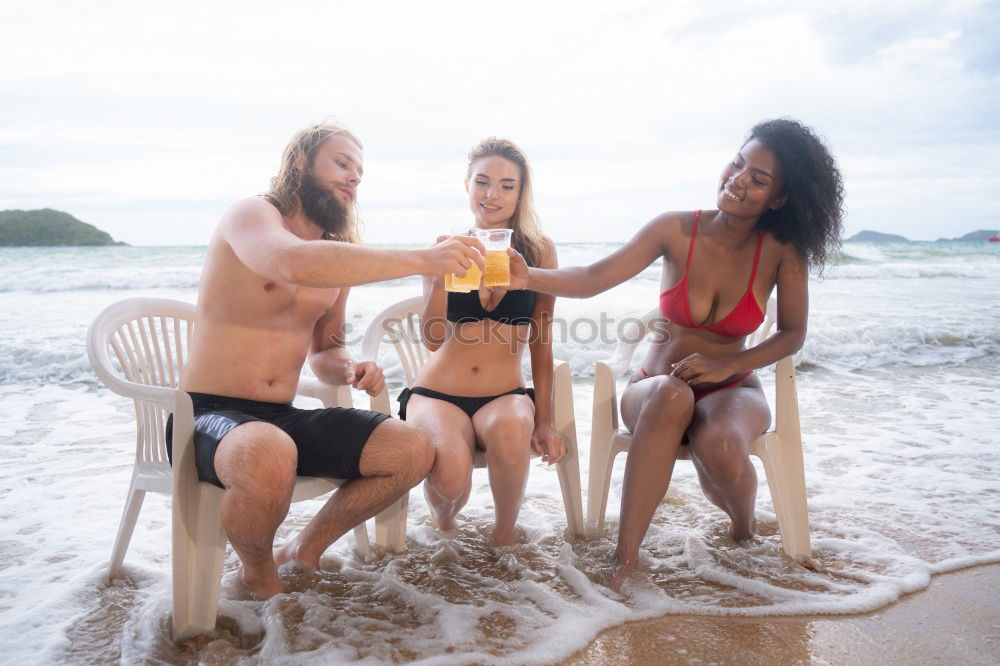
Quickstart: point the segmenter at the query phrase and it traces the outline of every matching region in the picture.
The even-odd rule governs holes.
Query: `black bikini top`
[[[488,311],[481,306],[478,289],[467,293],[453,292],[448,293],[446,318],[451,322],[462,323],[491,319],[504,324],[512,325],[529,324],[536,302],[536,292],[529,290],[509,290],[494,310]]]

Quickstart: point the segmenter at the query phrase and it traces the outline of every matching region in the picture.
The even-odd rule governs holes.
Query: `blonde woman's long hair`
[[[291,213],[302,204],[299,195],[302,179],[309,171],[319,147],[330,137],[336,135],[343,135],[363,149],[360,140],[343,125],[330,121],[324,121],[303,128],[294,135],[284,149],[278,174],[271,180],[271,184],[266,196],[278,209],[284,215]],[[356,204],[351,207],[348,223],[345,228],[336,234],[328,233],[323,234],[325,239],[361,244],[361,237],[358,211]],[[306,165],[304,170],[299,168],[300,161]]]
[[[520,190],[517,205],[509,223],[513,231],[511,240],[514,248],[523,255],[529,266],[537,266],[544,253],[544,244],[538,217],[533,206],[532,183],[531,171],[526,158],[522,151],[511,141],[494,137],[489,137],[479,142],[468,155],[467,181],[471,176],[474,164],[485,157],[499,156],[515,164],[520,170]]]

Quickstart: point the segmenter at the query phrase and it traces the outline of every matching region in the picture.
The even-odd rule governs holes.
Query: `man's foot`
[[[250,573],[245,566],[241,566],[237,574],[237,579],[253,598],[259,600],[265,600],[277,594],[287,593],[287,589],[278,578],[276,570],[274,570],[269,573],[258,574]]]
[[[274,559],[277,567],[289,562],[294,562],[306,569],[311,570],[319,569],[319,557],[308,554],[300,542],[298,536],[291,541],[284,545],[276,554]]]

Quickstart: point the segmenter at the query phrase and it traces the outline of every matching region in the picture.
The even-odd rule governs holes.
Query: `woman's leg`
[[[679,446],[692,417],[694,401],[690,387],[679,378],[660,375],[629,384],[623,393],[621,404],[622,421],[632,431],[632,440],[627,456],[619,521],[618,543],[613,558],[609,584],[616,591],[628,575],[637,565],[639,547],[647,531],[656,508],[667,490]]]
[[[435,448],[435,461],[430,473],[424,483],[424,491],[435,526],[444,531],[453,531],[456,527],[455,518],[468,499],[470,494],[475,438],[472,422],[464,411],[450,402],[411,393],[407,406],[406,421],[421,428],[428,434]]]
[[[530,442],[534,427],[534,404],[527,395],[514,394],[501,396],[479,409],[472,420],[478,439],[486,451],[487,466],[495,507],[494,543],[500,547],[514,542],[514,528],[523,498],[530,461]]]
[[[731,517],[730,536],[738,542],[752,538],[756,528],[754,510],[758,476],[749,458],[749,449],[752,442],[765,431],[770,422],[770,411],[758,380],[751,376],[742,385],[715,392],[698,401],[688,435],[692,449],[692,456],[705,496]]]

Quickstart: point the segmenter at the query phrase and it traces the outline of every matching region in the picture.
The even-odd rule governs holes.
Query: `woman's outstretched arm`
[[[648,223],[620,249],[589,266],[571,267],[557,269],[529,268],[519,254],[511,249],[511,289],[528,289],[557,296],[576,298],[587,298],[607,290],[635,276],[664,253],[665,239],[671,228],[680,225],[677,213],[664,213]]]

